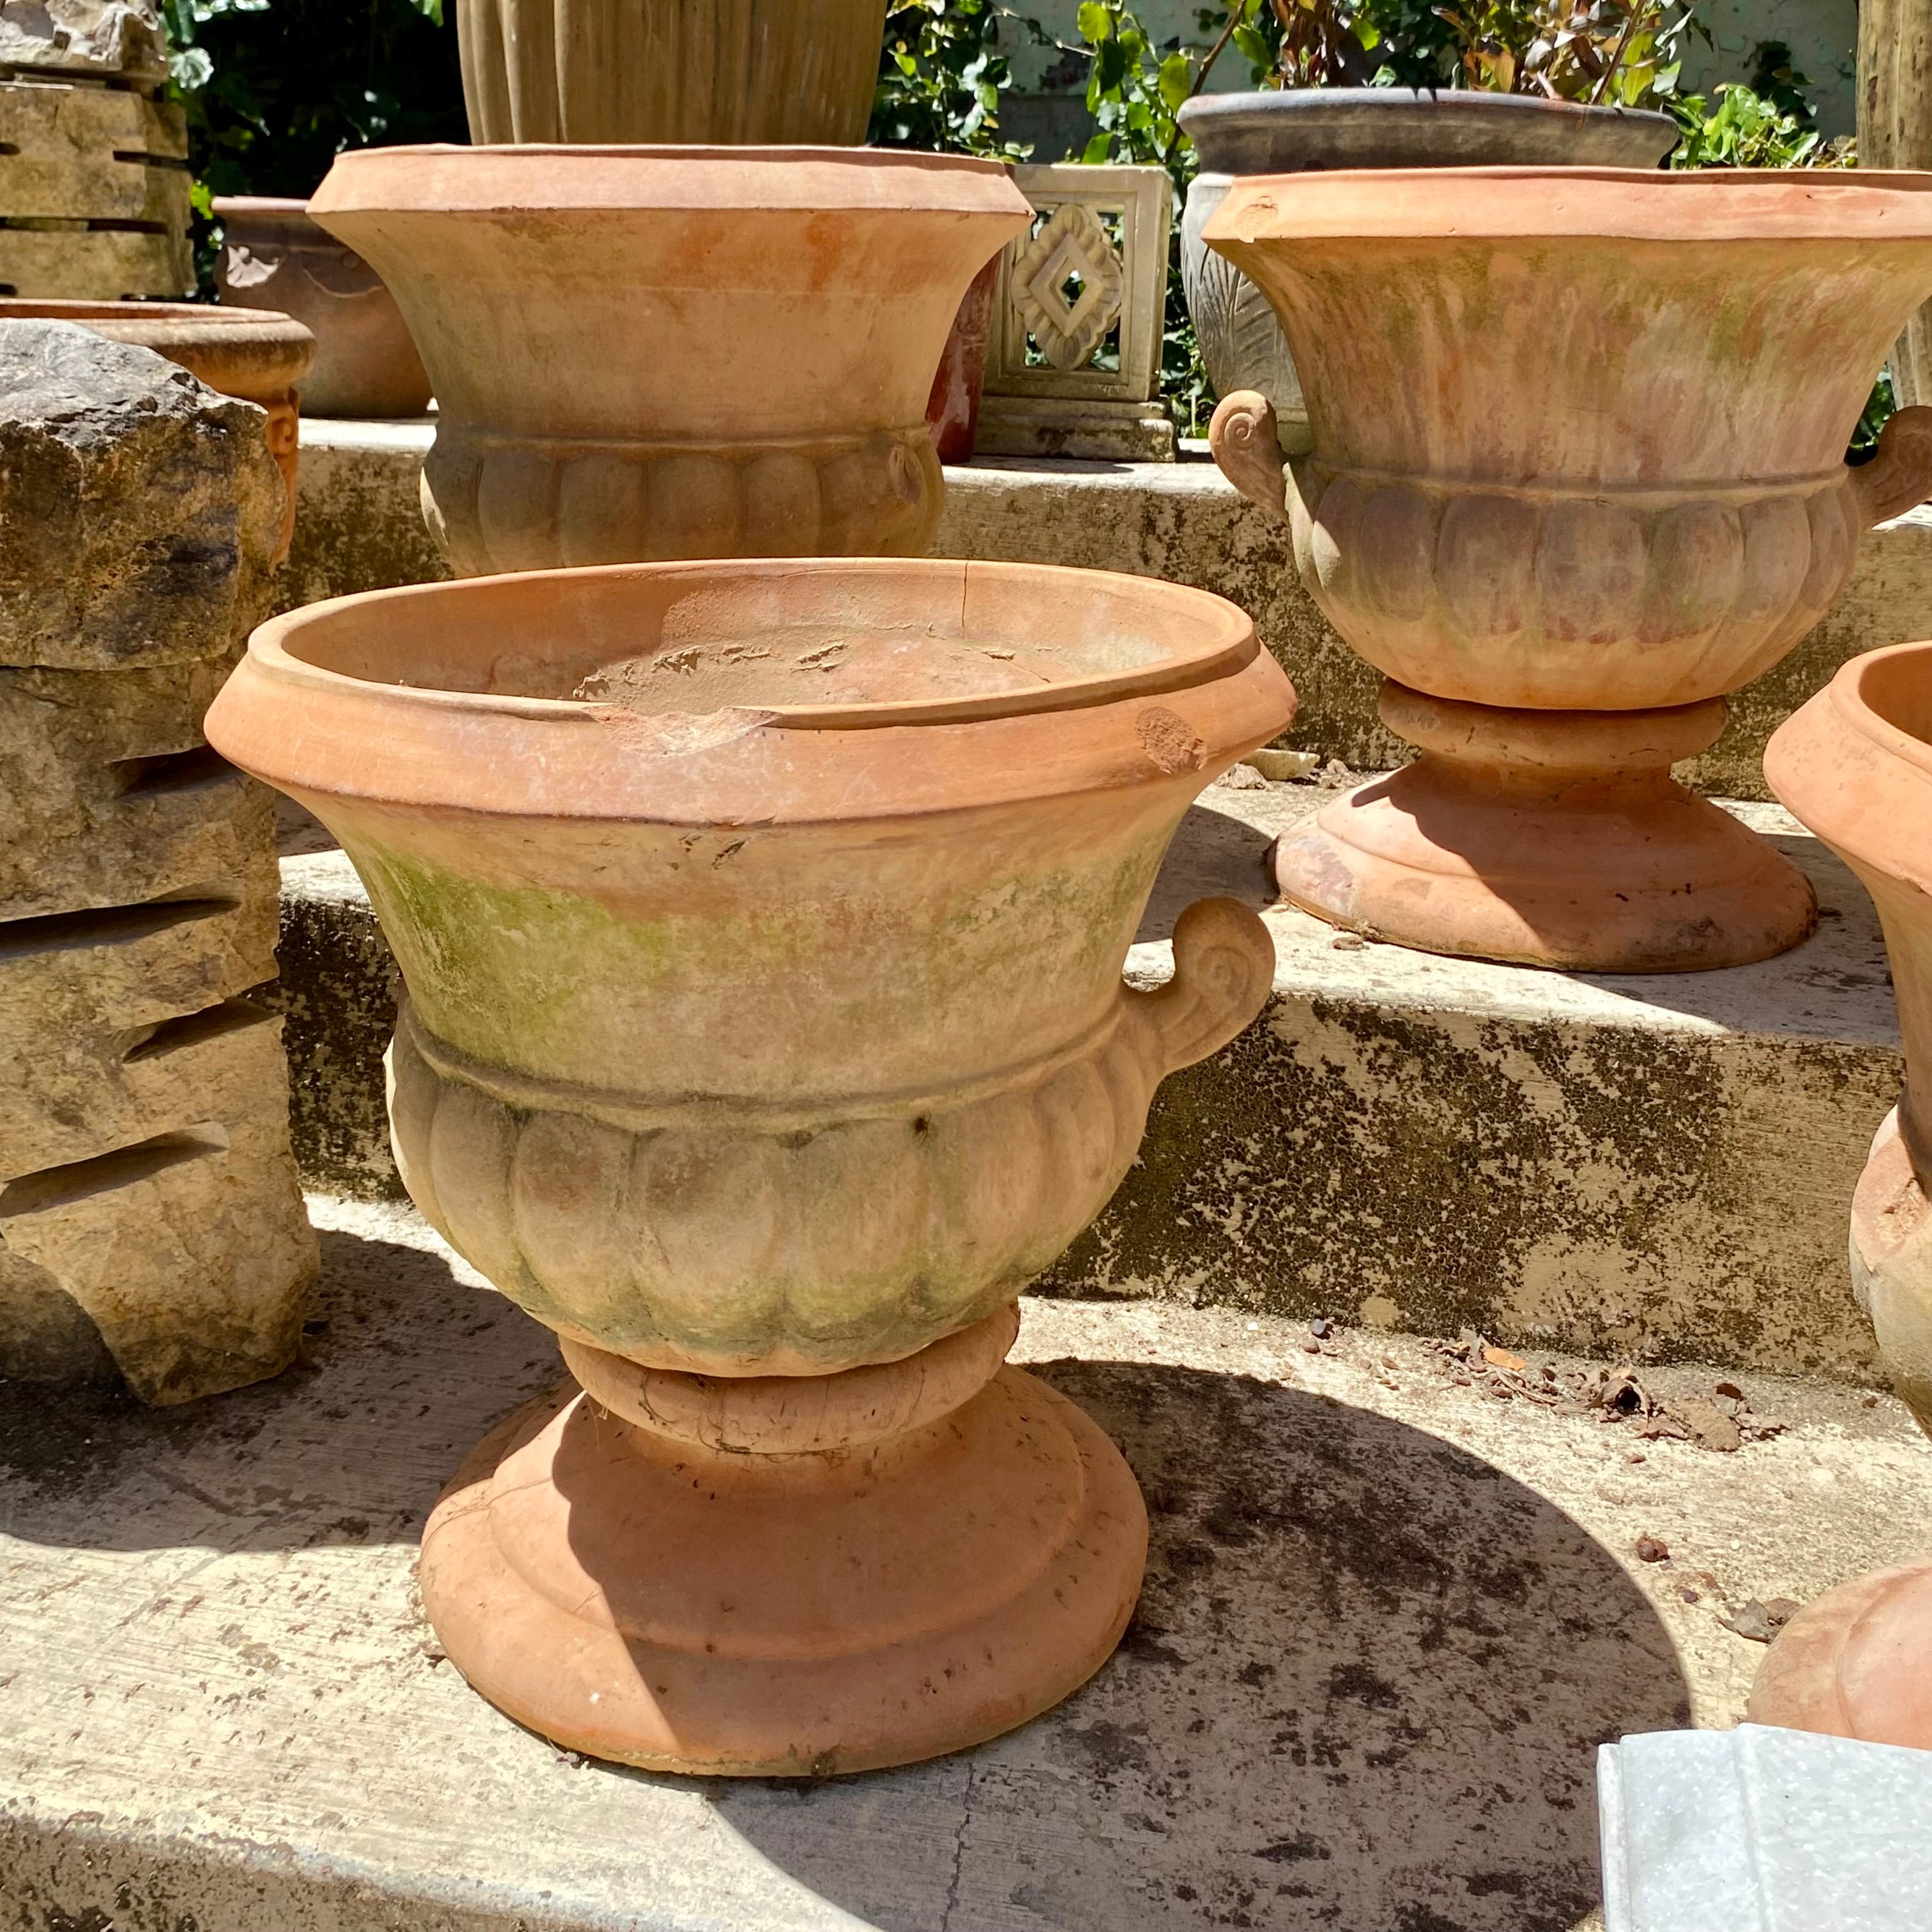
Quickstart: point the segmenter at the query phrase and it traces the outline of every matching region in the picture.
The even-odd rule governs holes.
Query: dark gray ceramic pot
[[[1237,175],[1288,173],[1318,170],[1510,165],[1655,168],[1675,145],[1679,130],[1669,115],[1468,91],[1430,92],[1391,88],[1294,89],[1197,97],[1182,106],[1180,121],[1196,144],[1201,166],[1184,212],[1182,265],[1185,298],[1216,394],[1258,388],[1275,405],[1284,446],[1295,452],[1306,448],[1307,416],[1288,346],[1269,304],[1256,287],[1204,244],[1201,233]]]

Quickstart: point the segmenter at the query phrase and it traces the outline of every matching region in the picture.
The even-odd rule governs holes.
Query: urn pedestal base
[[[1052,1707],[1094,1674],[1115,1647],[1136,1600],[1146,1556],[1146,1514],[1132,1476],[1114,1446],[1080,1410],[1031,1376],[1000,1365],[1018,1329],[1010,1308],[904,1360],[823,1378],[714,1378],[652,1370],[566,1341],[566,1356],[586,1393],[529,1405],[485,1438],[436,1509],[424,1534],[421,1576],[424,1600],[444,1648],[473,1686],[512,1718],[572,1750],[650,1769],[705,1775],[819,1776],[908,1763],[987,1741]]]
[[[1760,1671],[1747,1710],[1747,1721],[1932,1750],[1932,1559],[1856,1579],[1820,1598],[1793,1619],[1778,1636]]]
[[[1285,898],[1331,922],[1420,950],[1570,970],[1637,973],[1707,970],[1773,957],[1804,939],[1816,920],[1816,898],[1802,872],[1732,817],[1673,782],[1670,766],[1714,742],[1726,714],[1721,700],[1672,709],[1616,713],[1510,710],[1431,698],[1388,681],[1379,703],[1383,720],[1422,752],[1409,766],[1354,789],[1277,841],[1271,864]]]

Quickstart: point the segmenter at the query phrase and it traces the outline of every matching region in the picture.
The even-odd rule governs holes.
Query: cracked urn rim
[[[1176,925],[1174,978],[1150,993],[1120,975],[1169,836],[1199,790],[1289,720],[1293,693],[1241,612],[1214,596],[1153,581],[1044,567],[865,560],[618,567],[412,587],[320,604],[264,626],[208,718],[210,741],[321,816],[363,875],[407,988],[389,1060],[392,1135],[412,1197],[459,1252],[559,1336],[583,1393],[532,1406],[482,1445],[430,1519],[422,1562],[424,1600],[452,1659],[501,1708],[574,1749],[651,1768],[728,1774],[814,1774],[903,1762],[981,1742],[1059,1701],[1105,1661],[1130,1614],[1145,1556],[1145,1512],[1119,1452],[1078,1408],[1004,1361],[1020,1291],[1076,1237],[1126,1173],[1160,1078],[1221,1047],[1257,1013],[1271,985],[1273,947],[1257,916],[1231,901],[1201,902]]]
[[[1422,752],[1412,765],[1345,796],[1277,845],[1274,868],[1285,897],[1333,922],[1423,950],[1604,972],[1702,970],[1770,957],[1806,936],[1816,915],[1808,882],[1766,842],[1672,779],[1670,768],[1716,737],[1725,696],[1775,664],[1822,617],[1850,572],[1862,532],[1932,490],[1932,410],[1900,412],[1870,464],[1849,469],[1844,450],[1898,330],[1932,290],[1932,175],[1876,173],[1802,182],[1788,172],[1465,167],[1242,178],[1213,218],[1205,238],[1266,292],[1309,382],[1312,452],[1282,466],[1271,408],[1253,392],[1224,398],[1211,432],[1218,461],[1244,493],[1290,522],[1301,578],[1346,642],[1384,676],[1383,717]]]
[[[647,560],[766,556],[919,555],[930,547],[940,512],[944,482],[926,422],[926,404],[956,312],[974,276],[1030,218],[1031,209],[1000,165],[968,158],[860,148],[528,146],[378,148],[340,156],[308,206],[315,220],[368,261],[396,298],[425,364],[438,401],[437,437],[423,470],[424,512],[432,535],[458,576]]]

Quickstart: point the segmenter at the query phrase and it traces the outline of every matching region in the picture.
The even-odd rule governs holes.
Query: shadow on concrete
[[[842,1780],[700,1786],[718,1820],[798,1883],[883,1932],[1154,1932],[1211,1925],[1374,1932],[1568,1932],[1594,1901],[1593,1747],[1612,1736],[1687,1722],[1685,1690],[1665,1630],[1614,1558],[1549,1500],[1448,1441],[1276,1382],[1170,1365],[1066,1360],[1042,1372],[1114,1434],[1144,1486],[1153,1520],[1153,1560],[1138,1615],[1120,1653],[1061,1709],[981,1750],[920,1767]],[[0,1392],[0,1532],[32,1542],[104,1552],[200,1547],[218,1552],[412,1542],[440,1488],[494,1420],[559,1379],[550,1336],[502,1298],[462,1286],[445,1258],[402,1240],[328,1232],[311,1364],[273,1383],[179,1412],[152,1413],[119,1399]],[[308,1618],[293,1581],[286,1603],[253,1602],[251,1630]],[[614,1798],[634,1772],[586,1766]],[[406,1622],[385,1641],[410,1654],[428,1632]]]
[[[1198,804],[1186,813],[1165,857],[1136,937],[1136,944],[1168,940],[1180,913],[1196,900],[1208,896],[1230,896],[1261,910],[1276,903],[1278,896],[1264,861],[1274,842],[1274,831]]]
[[[322,1263],[300,1364],[273,1381],[174,1409],[147,1409],[119,1385],[60,1390],[0,1381],[0,1532],[36,1543],[107,1550],[197,1546],[226,1551],[414,1541],[442,1485],[487,1430],[510,1408],[564,1378],[554,1336],[502,1296],[464,1285],[441,1254],[401,1243],[326,1229],[320,1233]]]
[[[1151,1505],[1153,1558],[1138,1612],[1120,1653],[1061,1711],[993,1745],[926,1767],[802,1787],[773,1783],[716,1788],[715,1810],[776,1865],[882,1932],[1141,1932],[1211,1926],[1376,1932],[1568,1932],[1598,1901],[1594,1747],[1618,1733],[1688,1724],[1686,1690],[1664,1628],[1612,1556],[1550,1502],[1447,1442],[1376,1415],[1270,1382],[1179,1367],[1071,1361],[1042,1372],[1105,1425],[1127,1454]]]

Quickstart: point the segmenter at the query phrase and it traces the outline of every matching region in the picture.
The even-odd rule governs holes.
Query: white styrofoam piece
[[[1925,1932],[1932,1924],[1932,1753],[1744,1724],[1730,1732],[1661,1732],[1634,1736],[1599,1749],[1598,1780],[1606,1932]]]

